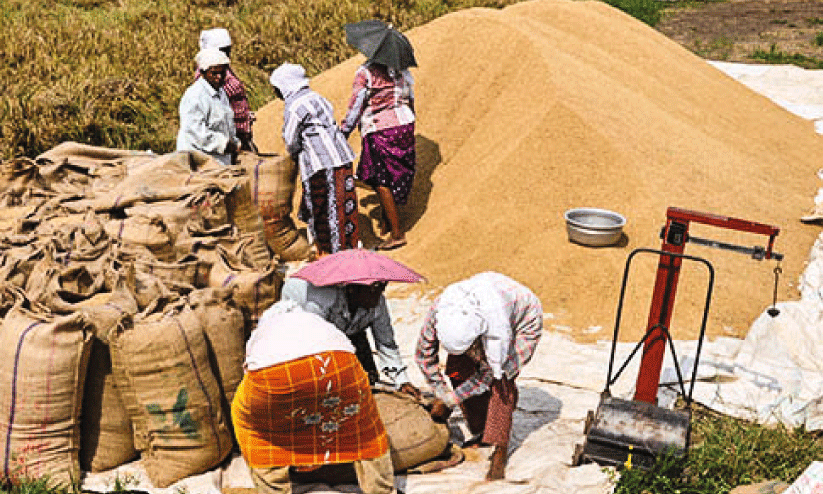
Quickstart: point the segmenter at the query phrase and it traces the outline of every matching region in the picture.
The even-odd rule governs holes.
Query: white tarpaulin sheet
[[[551,314],[546,314],[547,330],[531,363],[525,367],[519,379],[520,400],[515,416],[505,481],[483,482],[488,465],[489,447],[470,451],[461,465],[436,474],[398,476],[395,484],[407,494],[482,493],[497,494],[564,493],[591,494],[612,492],[610,476],[596,465],[569,466],[575,446],[584,440],[583,429],[587,412],[596,408],[605,381],[611,346],[610,341],[591,345],[577,344],[561,333],[551,330]],[[696,401],[726,414],[766,422],[781,421],[790,427],[802,425],[811,430],[823,429],[823,347],[815,343],[823,341],[823,239],[819,239],[810,254],[809,264],[800,281],[801,300],[777,304],[781,314],[774,318],[765,313],[754,322],[745,340],[722,338],[704,344],[694,394]],[[771,66],[713,63],[714,66],[790,111],[815,122],[819,132],[823,132],[823,71],[809,71],[790,66]],[[86,477],[82,489],[100,492],[113,490],[115,478],[126,488],[161,494],[186,493],[209,494],[231,487],[253,487],[242,458],[235,457],[227,467],[185,480],[166,489],[153,489],[138,461],[113,471]],[[399,344],[415,384],[425,386],[412,358],[416,337],[430,300],[413,297],[389,300]],[[613,395],[630,398],[639,360],[635,358],[612,390]],[[682,370],[690,377],[696,341],[675,342]],[[312,486],[299,486],[294,492],[360,492],[356,486]],[[667,354],[661,379],[663,384],[677,382],[671,359]],[[619,344],[615,361],[621,364],[635,345]],[[453,433],[458,441],[465,429],[459,417],[453,417]],[[661,407],[675,395],[664,392]]]

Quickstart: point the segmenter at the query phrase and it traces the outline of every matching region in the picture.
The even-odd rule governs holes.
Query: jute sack
[[[25,246],[5,249],[0,256],[0,279],[12,284],[21,288],[25,288],[31,273],[35,265],[39,262],[38,258],[42,255],[42,247],[31,244]]]
[[[49,278],[45,291],[38,300],[55,313],[64,314],[69,314],[79,309],[78,303],[88,300],[102,291],[105,280],[104,276],[93,276],[84,264],[76,264],[57,271],[54,276]]]
[[[225,396],[224,411],[228,417],[230,412],[229,406],[238,386],[243,377],[243,365],[245,358],[245,343],[247,339],[244,316],[234,300],[232,290],[223,288],[208,288],[197,290],[189,294],[189,300],[194,311],[199,317],[204,330],[212,359],[212,366],[221,385],[223,398]]]
[[[285,261],[303,260],[308,258],[310,246],[307,240],[297,229],[291,216],[297,176],[297,165],[288,157],[275,154],[259,154],[244,152],[239,155],[238,162],[247,172],[251,179],[251,189],[252,200],[256,204],[264,225],[266,240],[273,252]]]
[[[392,461],[395,471],[403,471],[432,459],[442,454],[449,445],[449,430],[447,425],[434,422],[423,406],[407,394],[396,392],[375,392],[374,397],[388,435]]]
[[[207,263],[201,260],[196,255],[190,254],[171,263],[142,258],[134,260],[134,266],[137,273],[147,273],[155,276],[168,285],[176,285],[185,284],[190,285],[196,288],[204,288],[207,284],[209,267]]]
[[[208,261],[208,256],[204,257],[202,254],[202,249],[213,249],[218,245],[222,245],[229,249],[238,242],[240,241],[240,235],[238,229],[233,225],[228,223],[215,228],[208,228],[203,219],[193,219],[187,223],[186,227],[181,232],[178,236],[175,244],[174,249],[179,258],[189,254],[195,254],[202,260]]]
[[[131,292],[130,286],[133,286],[133,271],[128,268],[117,274],[118,277],[111,292],[102,292],[83,302],[77,303],[77,309],[83,313],[91,331],[94,333],[95,337],[107,345],[109,340],[109,336],[121,323],[123,319],[134,316],[139,310],[137,302]]]
[[[125,321],[110,339],[113,373],[134,428],[135,446],[143,452],[142,462],[154,487],[164,488],[183,478],[205,472],[220,463],[231,452],[232,442],[227,424],[228,420],[221,409],[220,386],[212,370],[206,338],[199,318],[187,305],[145,315],[141,314],[133,319],[133,326]]]
[[[0,381],[6,384],[0,388],[0,446],[2,465],[2,477],[12,481],[45,478],[51,486],[68,486],[80,480],[78,452],[80,445],[80,416],[84,384],[90,352],[92,334],[87,330],[81,314],[59,317],[36,314],[16,305],[6,316],[0,336]]]
[[[157,259],[170,262],[174,260],[173,240],[169,229],[160,217],[132,216],[125,219],[108,221],[105,225],[105,230],[109,237],[127,246],[130,244],[146,246]]]
[[[284,277],[278,272],[277,267],[274,263],[270,263],[267,269],[262,271],[255,270],[244,267],[239,261],[224,248],[217,246],[215,259],[209,274],[209,286],[216,288],[230,288],[233,292],[233,298],[243,312],[247,327],[249,332],[254,328],[263,312],[279,299]]]
[[[257,207],[253,201],[252,186],[252,179],[245,175],[239,183],[226,197],[226,203],[229,221],[235,225],[241,234],[253,239],[249,247],[252,267],[261,270],[271,262],[272,256],[266,241],[264,224]]]
[[[140,454],[134,446],[133,430],[129,416],[121,398],[112,373],[111,359],[108,346],[98,339],[94,337],[84,392],[81,420],[81,443],[79,455],[81,468],[85,471],[98,472],[109,470],[133,460]]]

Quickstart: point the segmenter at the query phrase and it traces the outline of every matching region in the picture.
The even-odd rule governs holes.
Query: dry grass
[[[0,120],[0,159],[21,156],[33,157],[68,139],[98,146],[133,149],[150,149],[162,153],[173,151],[178,123],[178,100],[192,79],[199,31],[217,26],[229,29],[233,38],[233,68],[245,82],[253,110],[274,98],[266,77],[270,71],[284,60],[302,64],[312,76],[355,54],[345,43],[343,24],[369,18],[382,19],[405,31],[449,12],[475,6],[502,7],[518,0],[266,0],[262,1],[224,0],[161,0],[150,2],[135,0],[0,0]]]

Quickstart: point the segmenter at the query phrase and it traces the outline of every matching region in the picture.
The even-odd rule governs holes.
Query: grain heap
[[[775,250],[785,254],[779,299],[797,299],[795,286],[820,227],[800,223],[819,185],[816,176],[823,144],[811,124],[789,113],[730,78],[653,29],[602,2],[534,0],[500,10],[472,9],[450,14],[408,32],[420,67],[412,70],[416,80],[418,174],[409,204],[401,213],[409,230],[409,245],[390,254],[426,275],[435,293],[445,285],[484,270],[499,270],[527,284],[540,296],[553,328],[567,330],[580,341],[610,338],[626,256],[636,247],[659,248],[659,235],[669,205],[780,226]],[[744,335],[753,320],[772,302],[773,265],[723,251],[688,245],[685,253],[708,258],[717,271],[708,335]],[[626,216],[627,243],[597,250],[568,242],[563,211],[584,206],[611,209]],[[672,329],[678,339],[695,337],[705,298],[705,276],[697,269],[682,273]],[[625,305],[625,338],[636,339],[645,327],[656,260],[634,267],[634,287]],[[359,55],[313,78],[311,87],[330,99],[342,118],[356,67],[364,59]],[[282,102],[273,102],[259,110],[255,134],[264,151],[281,152]],[[764,238],[696,225],[690,230],[693,235],[751,246],[764,244]],[[362,232],[368,247],[374,244],[376,197],[361,188]],[[359,151],[357,135],[350,142]]]

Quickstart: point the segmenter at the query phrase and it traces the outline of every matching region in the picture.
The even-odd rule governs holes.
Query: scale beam
[[[763,260],[766,256],[766,248],[757,246],[749,247],[737,245],[715,240],[702,238],[688,235],[685,241],[704,246],[732,251],[749,255],[756,260]],[[771,259],[782,261],[783,257],[783,254],[771,252]]]

